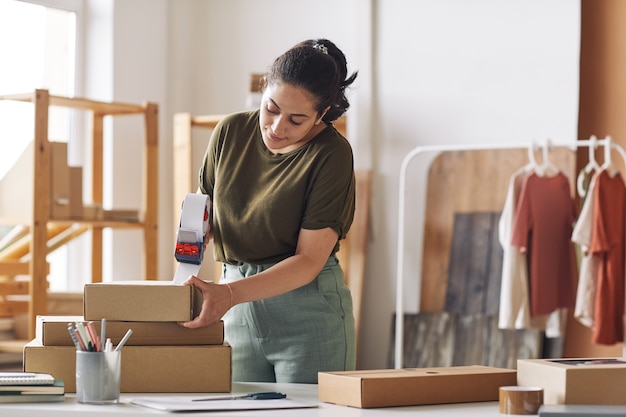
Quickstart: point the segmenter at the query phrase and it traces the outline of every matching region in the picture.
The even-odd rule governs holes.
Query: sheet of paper
[[[298,401],[289,399],[265,400],[240,399],[232,400],[200,401],[191,401],[195,398],[205,398],[203,397],[158,396],[160,397],[137,397],[130,400],[131,404],[169,412],[196,411],[222,411],[245,410],[280,409],[309,408],[319,407],[317,403]]]

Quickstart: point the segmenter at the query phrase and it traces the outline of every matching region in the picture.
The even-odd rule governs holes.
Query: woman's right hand
[[[181,284],[183,285],[191,285],[198,289],[201,293],[203,298],[201,311],[197,317],[190,321],[179,323],[183,326],[189,328],[198,328],[208,326],[218,322],[231,307],[233,302],[231,289],[228,284],[218,284],[201,280],[194,276],[192,276]]]

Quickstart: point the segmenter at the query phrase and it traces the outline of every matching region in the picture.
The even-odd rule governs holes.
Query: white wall
[[[416,146],[517,142],[548,138],[562,142],[577,139],[579,38],[580,29],[579,2],[564,0],[508,0],[387,0],[377,2],[375,45],[375,137],[374,146],[376,181],[374,187],[374,237],[370,249],[365,306],[380,306],[375,309],[366,309],[365,322],[369,329],[382,329],[382,335],[369,330],[363,333],[363,363],[369,367],[384,367],[391,317],[395,309],[395,282],[397,245],[399,172],[403,157]],[[414,284],[414,271],[422,267],[414,262],[422,249],[419,232],[423,226],[426,171],[431,160],[427,157],[414,160],[407,185],[407,221],[405,225],[405,311],[415,311],[418,291]]]
[[[168,48],[169,42],[168,1],[145,0],[121,1],[115,0],[86,0],[85,28],[87,40],[85,44],[85,82],[78,94],[93,99],[138,104],[151,101],[159,104],[159,242],[170,242],[172,230],[171,177],[171,107],[168,97]],[[140,208],[142,195],[141,182],[134,179],[142,177],[142,157],[145,129],[141,116],[118,116],[114,118],[105,118],[104,141],[104,207],[109,208]],[[143,236],[138,230],[105,230],[104,280],[127,280],[142,278],[142,254]],[[161,274],[171,269],[171,259],[163,250],[168,246],[160,244],[159,270]]]
[[[328,37],[347,54],[349,69],[361,72],[351,96],[353,106],[349,113],[350,139],[355,148],[356,166],[374,168],[373,213],[359,363],[362,368],[386,368],[395,298],[395,266],[399,167],[405,154],[415,146],[430,144],[489,143],[551,138],[562,141],[576,138],[578,92],[579,1],[564,0],[319,0],[314,2],[231,0],[88,0],[94,8],[103,8],[113,20],[111,36],[103,41],[112,47],[111,70],[103,79],[92,76],[90,84],[107,86],[110,97],[120,101],[157,101],[160,105],[160,250],[159,269],[161,279],[169,279],[172,268],[173,230],[171,192],[171,120],[174,113],[217,114],[240,110],[245,104],[249,73],[263,71],[277,55],[304,38]],[[138,274],[139,259],[123,254],[125,236],[113,252],[111,277],[118,279]],[[116,140],[117,152],[126,154],[123,164],[115,167],[115,184],[129,184],[133,157],[138,150]],[[422,221],[421,200],[425,164],[423,160],[414,171],[415,211],[408,228],[417,229]],[[135,201],[133,185],[113,198],[123,204]],[[137,127],[129,124],[118,127],[128,133]],[[420,250],[420,242],[410,242],[410,250]],[[94,59],[100,52],[94,48],[89,53]]]

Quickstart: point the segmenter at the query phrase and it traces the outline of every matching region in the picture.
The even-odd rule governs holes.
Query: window
[[[75,92],[77,14],[81,0],[48,0],[44,3],[35,1],[0,0],[0,55],[3,63],[0,67],[0,95],[29,93],[38,88],[47,89],[54,95],[73,96]],[[0,100],[0,140],[2,144],[0,155],[0,182],[4,178],[33,139],[34,133],[32,104]],[[71,142],[74,116],[72,110],[52,107],[50,111],[49,120],[49,136],[51,140]],[[51,290],[67,290],[68,249],[64,246],[49,255],[48,259],[51,265],[50,284]],[[8,238],[2,240],[14,226],[10,225],[0,225],[0,255],[8,243]]]

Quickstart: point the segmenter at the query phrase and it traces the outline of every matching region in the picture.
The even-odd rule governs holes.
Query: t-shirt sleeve
[[[227,130],[227,126],[232,116],[227,116],[219,121],[215,128],[213,130],[203,158],[203,161],[200,167],[198,179],[199,183],[198,187],[203,194],[207,194],[213,201],[213,191],[215,184],[215,172],[220,150],[224,142],[224,134]]]
[[[302,221],[302,228],[314,230],[330,227],[336,231],[340,239],[344,239],[353,221],[355,202],[355,182],[352,151],[347,141],[342,137],[337,137],[339,146],[327,154],[328,156],[319,167],[311,184],[311,188]]]
[[[607,205],[605,200],[606,198],[602,184],[599,180],[603,179],[599,177],[593,196],[593,221],[590,246],[589,251],[594,254],[598,254],[609,251],[613,245],[610,231],[607,226],[606,221],[606,209]]]
[[[522,187],[519,200],[515,211],[511,241],[511,244],[519,249],[523,253],[527,252],[528,244],[528,234],[532,224],[532,215],[530,207],[530,196],[528,182],[528,177],[527,177]]]

